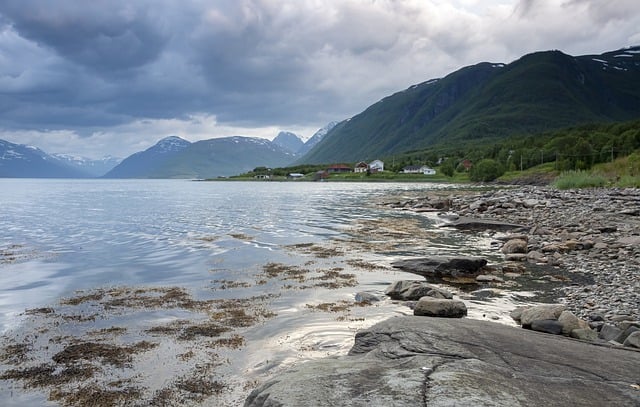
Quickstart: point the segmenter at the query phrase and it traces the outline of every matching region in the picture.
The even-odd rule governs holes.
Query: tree
[[[444,161],[441,165],[440,170],[443,174],[449,177],[453,177],[455,170],[455,168],[453,160],[449,158]]]
[[[504,172],[504,168],[497,161],[490,159],[483,159],[477,163],[471,168],[470,173],[470,180],[476,182],[487,182],[492,181],[496,179],[501,176]]]

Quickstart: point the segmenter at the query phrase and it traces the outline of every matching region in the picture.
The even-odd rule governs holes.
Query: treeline
[[[240,175],[240,177],[255,176],[261,175],[280,176],[286,176],[292,173],[296,173],[307,174],[314,173],[318,171],[326,170],[327,166],[326,164],[314,165],[306,164],[287,167],[271,168],[263,167],[256,167],[251,171],[245,174]]]
[[[398,173],[407,165],[426,165],[439,168],[440,173],[451,176],[456,172],[468,172],[472,181],[489,181],[498,177],[506,171],[524,170],[546,163],[552,163],[556,171],[587,170],[596,164],[613,161],[618,158],[627,156],[640,148],[640,120],[628,122],[584,125],[534,135],[514,136],[507,139],[472,141],[465,143],[458,142],[449,144],[443,143],[428,149],[383,157],[373,157],[383,159],[387,171]],[[317,165],[306,164],[289,167],[275,168],[258,167],[244,176],[266,175],[279,176],[286,176],[291,173],[308,174],[327,169],[328,163]],[[470,169],[464,163],[472,163]]]
[[[586,170],[599,163],[610,162],[620,157],[628,156],[640,147],[640,119],[630,122],[584,125],[536,135],[517,136],[490,142],[458,144],[454,146],[443,144],[428,150],[410,152],[406,154],[392,157],[394,164],[388,168],[392,170],[400,169],[406,165],[440,165],[441,171],[448,173],[467,170],[460,165],[466,160],[475,164],[492,159],[502,172],[507,171],[524,170],[545,163],[552,163],[557,171],[576,170]]]

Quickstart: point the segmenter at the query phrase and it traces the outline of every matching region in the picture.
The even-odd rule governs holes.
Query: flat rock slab
[[[498,231],[514,231],[527,229],[527,227],[523,225],[504,222],[489,219],[465,217],[464,216],[443,225],[443,227],[453,227],[460,230],[473,231],[493,230]]]
[[[358,333],[353,347],[347,356],[304,363],[270,380],[251,393],[244,404],[249,407],[302,406],[531,406],[625,406],[640,405],[640,391],[636,387],[640,380],[640,351],[599,346],[563,337],[539,333],[485,321],[465,319],[440,319],[406,316],[392,318]]]
[[[426,258],[413,258],[395,261],[391,265],[404,271],[427,277],[434,277],[438,278],[447,277],[471,276],[475,277],[487,263],[486,259],[471,257],[446,257],[434,256]]]

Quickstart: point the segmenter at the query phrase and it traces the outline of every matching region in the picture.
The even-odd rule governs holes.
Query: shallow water
[[[246,340],[243,348],[223,353],[231,360],[223,370],[227,382],[258,383],[281,369],[307,359],[343,353],[352,345],[354,332],[395,314],[412,313],[407,307],[385,300],[368,307],[355,307],[339,312],[325,312],[312,308],[318,304],[353,300],[356,292],[365,291],[381,294],[392,280],[418,278],[391,268],[389,264],[399,256],[453,253],[496,256],[490,248],[491,236],[466,234],[437,227],[437,216],[396,211],[379,204],[394,195],[415,195],[430,189],[452,187],[447,185],[419,183],[196,182],[180,180],[25,180],[0,179],[0,188],[0,332],[28,331],[30,322],[24,310],[51,306],[81,290],[111,287],[185,287],[196,299],[243,298],[271,294],[268,306],[277,316],[241,331]],[[335,267],[357,279],[357,286],[345,285],[330,289],[316,285],[304,288],[283,279],[263,279],[264,267],[268,262],[312,269],[316,273]],[[469,300],[470,316],[509,322],[504,310],[512,304],[508,296],[481,302]],[[163,310],[117,317],[119,325],[149,326],[160,321],[174,321],[184,317],[180,312]],[[13,387],[0,380],[0,393],[11,392],[10,403],[16,405],[32,400],[33,394],[15,395]],[[230,404],[238,403],[250,389],[237,386],[225,399]],[[83,323],[100,329],[115,324],[111,318],[103,327],[98,320]],[[148,374],[151,381],[162,382],[163,378]],[[148,370],[154,370],[152,362],[146,361]]]

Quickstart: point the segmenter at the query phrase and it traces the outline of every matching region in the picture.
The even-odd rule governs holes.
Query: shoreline
[[[601,314],[603,321],[615,321],[619,318],[638,320],[637,269],[640,252],[624,239],[634,239],[640,235],[640,219],[635,212],[640,206],[640,192],[636,190],[559,191],[542,187],[485,188],[453,189],[414,192],[398,201],[390,202],[394,197],[387,196],[368,204],[389,209],[389,216],[359,219],[348,225],[342,238],[329,239],[321,245],[306,243],[284,247],[293,257],[315,261],[326,258],[326,265],[273,264],[261,270],[255,277],[299,288],[344,287],[335,291],[325,291],[313,300],[303,301],[303,312],[324,312],[329,322],[336,317],[354,327],[381,309],[362,307],[353,302],[353,293],[362,290],[366,279],[384,301],[383,307],[405,308],[408,315],[413,311],[403,303],[390,300],[377,289],[382,274],[385,279],[406,278],[409,274],[390,267],[381,258],[399,257],[387,253],[411,252],[418,253],[433,236],[446,228],[424,230],[421,216],[436,217],[444,223],[465,216],[492,221],[526,224],[526,230],[517,233],[527,238],[527,254],[539,252],[543,257],[528,257],[504,263],[519,265],[540,263],[549,268],[566,269],[568,273],[593,276],[593,284],[562,287],[555,295],[564,297],[568,307],[578,315]],[[180,287],[150,287],[143,291],[123,287],[116,291],[88,290],[49,308],[28,310],[29,317],[49,322],[39,328],[49,328],[57,343],[47,345],[45,332],[36,332],[40,337],[39,342],[25,343],[49,348],[48,354],[72,362],[69,367],[93,354],[108,364],[121,363],[120,350],[133,353],[135,362],[140,360],[151,366],[154,353],[171,351],[189,370],[208,359],[223,361],[226,354],[233,354],[237,346],[248,346],[236,332],[238,320],[241,329],[256,322],[268,328],[269,309],[262,306],[259,298],[253,298],[249,309],[241,304],[215,302],[192,298]],[[202,380],[200,376],[181,376],[173,387],[161,388],[157,400],[175,398],[197,403],[211,397],[220,383]],[[295,348],[298,354],[294,366],[324,354],[323,342],[284,342],[277,345]],[[77,380],[89,375],[94,367],[82,364],[80,369],[48,372],[53,384],[64,380],[77,389]],[[482,235],[485,242],[491,240],[491,258],[508,257],[500,249],[511,232],[482,230],[468,233]],[[125,330],[119,320],[129,313],[148,313],[158,320],[138,332],[133,328]],[[116,385],[109,385],[105,394],[118,400],[127,393],[135,399],[135,380],[132,376]],[[93,330],[87,338],[55,336],[65,323],[75,327],[78,322]],[[521,300],[510,300],[485,315],[479,313],[478,298],[468,297],[464,301],[475,304],[474,316],[487,320],[493,311],[509,319],[507,305]],[[113,320],[104,319],[97,331],[91,319],[100,307],[115,315]],[[219,280],[219,286],[239,291],[249,283],[245,281]],[[510,287],[496,280],[476,285],[481,288],[509,291]],[[43,365],[47,369],[30,372],[42,380],[53,365]],[[475,240],[465,241],[466,245],[458,248],[461,253],[472,251]],[[259,376],[262,380],[281,373],[283,369],[277,368]],[[28,346],[14,348],[19,356],[30,357]],[[561,280],[544,282],[541,289],[563,285]],[[198,393],[196,386],[212,385],[211,393]],[[487,274],[504,275],[504,268],[491,267]],[[94,343],[119,343],[120,347],[97,347]],[[165,319],[167,310],[174,314],[175,322]],[[236,235],[237,239],[250,242],[252,236]],[[71,397],[72,392],[53,394],[61,398]],[[358,270],[358,285],[354,286],[353,270]],[[219,366],[211,366],[200,373],[209,374]],[[380,274],[367,275],[369,269],[383,270]],[[66,348],[76,350],[77,354],[62,353]],[[401,211],[408,211],[412,216],[404,217]],[[344,271],[334,268],[342,263]],[[503,278],[508,283],[518,280]],[[265,370],[271,366],[266,359]],[[246,382],[245,386],[261,384]],[[251,388],[242,389],[248,394]]]
[[[565,269],[568,273],[579,273],[592,277],[595,283],[587,286],[564,286],[557,291],[562,302],[579,317],[587,317],[595,313],[609,321],[624,317],[640,321],[640,189],[598,189],[561,191],[548,187],[520,186],[512,188],[475,192],[449,194],[438,192],[393,206],[399,209],[415,211],[435,210],[448,215],[524,225],[523,231],[505,237],[497,236],[496,251],[504,249],[506,241],[519,238],[526,242],[526,250],[519,253],[505,253],[505,261],[517,264],[527,263],[549,265]]]

